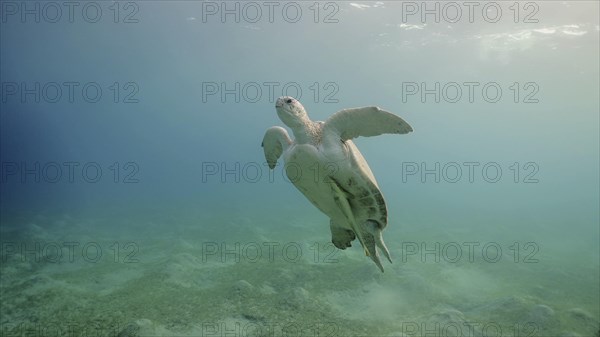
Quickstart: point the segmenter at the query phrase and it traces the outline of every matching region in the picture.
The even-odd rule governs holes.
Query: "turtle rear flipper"
[[[337,225],[331,219],[330,224],[330,228],[332,235],[332,243],[339,249],[344,250],[349,247],[351,247],[351,242],[356,239],[355,233],[351,230],[349,230]]]
[[[390,263],[392,263],[391,257],[388,249],[383,240],[381,226],[375,221],[371,220],[367,220],[365,226],[368,232],[370,232],[373,237],[373,239],[378,248],[382,251]]]
[[[333,197],[335,202],[346,219],[352,230],[356,235],[358,237],[359,241],[365,250],[366,255],[369,256],[369,252],[366,247],[362,236],[363,232],[357,225],[350,205],[346,196],[339,186],[337,182],[330,176],[330,185]]]
[[[376,248],[377,242],[376,237],[365,228],[367,226],[362,226],[362,231],[361,235],[363,239],[361,243],[363,246],[368,257],[370,257],[373,261],[378,267],[382,273],[385,272],[378,253]]]

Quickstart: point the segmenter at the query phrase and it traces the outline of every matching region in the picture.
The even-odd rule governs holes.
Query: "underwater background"
[[[104,1],[88,2],[2,1],[0,11],[1,132],[0,201],[0,336],[598,336],[600,318],[599,146],[599,5],[598,1],[472,2],[314,2]],[[328,219],[306,200],[283,173],[281,160],[273,172],[266,167],[261,141],[267,127],[284,124],[276,116],[274,99],[285,94],[299,98],[313,120],[324,120],[343,108],[375,105],[403,117],[414,129],[413,133],[356,139],[386,198],[390,221],[383,235],[394,261],[382,274],[355,243],[344,251],[333,248]]]

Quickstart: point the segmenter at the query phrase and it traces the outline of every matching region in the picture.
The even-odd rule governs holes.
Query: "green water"
[[[0,336],[597,336],[600,322],[599,137],[599,6],[595,1],[453,3],[417,2],[258,2],[156,1],[75,3],[72,15],[62,2],[1,2],[0,191]],[[383,262],[384,274],[365,255],[357,240],[345,251],[332,246],[329,219],[308,202],[283,174],[282,164],[269,172],[260,143],[267,127],[283,124],[275,113],[275,98],[287,94],[298,97],[313,120],[324,120],[340,109],[376,105],[403,117],[415,130],[407,135],[385,135],[354,140],[371,167],[387,203],[388,225],[383,234],[394,263]],[[440,19],[421,10],[437,11]]]

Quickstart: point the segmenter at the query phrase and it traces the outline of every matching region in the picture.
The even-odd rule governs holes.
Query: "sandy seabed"
[[[272,214],[258,226],[258,217],[168,216],[153,219],[149,216],[88,219],[66,215],[52,216],[33,215],[4,219],[1,227],[0,310],[1,336],[420,336],[597,336],[599,325],[598,265],[564,256],[538,254],[536,263],[518,263],[508,254],[492,264],[485,256],[473,255],[473,259],[442,256],[437,262],[433,252],[423,260],[419,254],[407,254],[410,246],[385,236],[395,263],[384,261],[385,273],[381,273],[356,245],[344,251],[337,250],[329,243],[328,228],[318,223],[321,218],[309,219],[310,226],[292,221],[284,228],[268,224],[277,218]],[[439,233],[415,232],[408,235],[414,242],[463,242],[456,239],[465,233]]]

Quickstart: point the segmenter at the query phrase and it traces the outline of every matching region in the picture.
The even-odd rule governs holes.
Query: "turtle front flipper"
[[[289,136],[287,132],[284,128],[277,126],[273,126],[267,130],[264,137],[261,145],[263,148],[265,157],[267,161],[268,165],[270,169],[274,169],[277,163],[277,161],[282,154],[292,143],[292,141]]]

